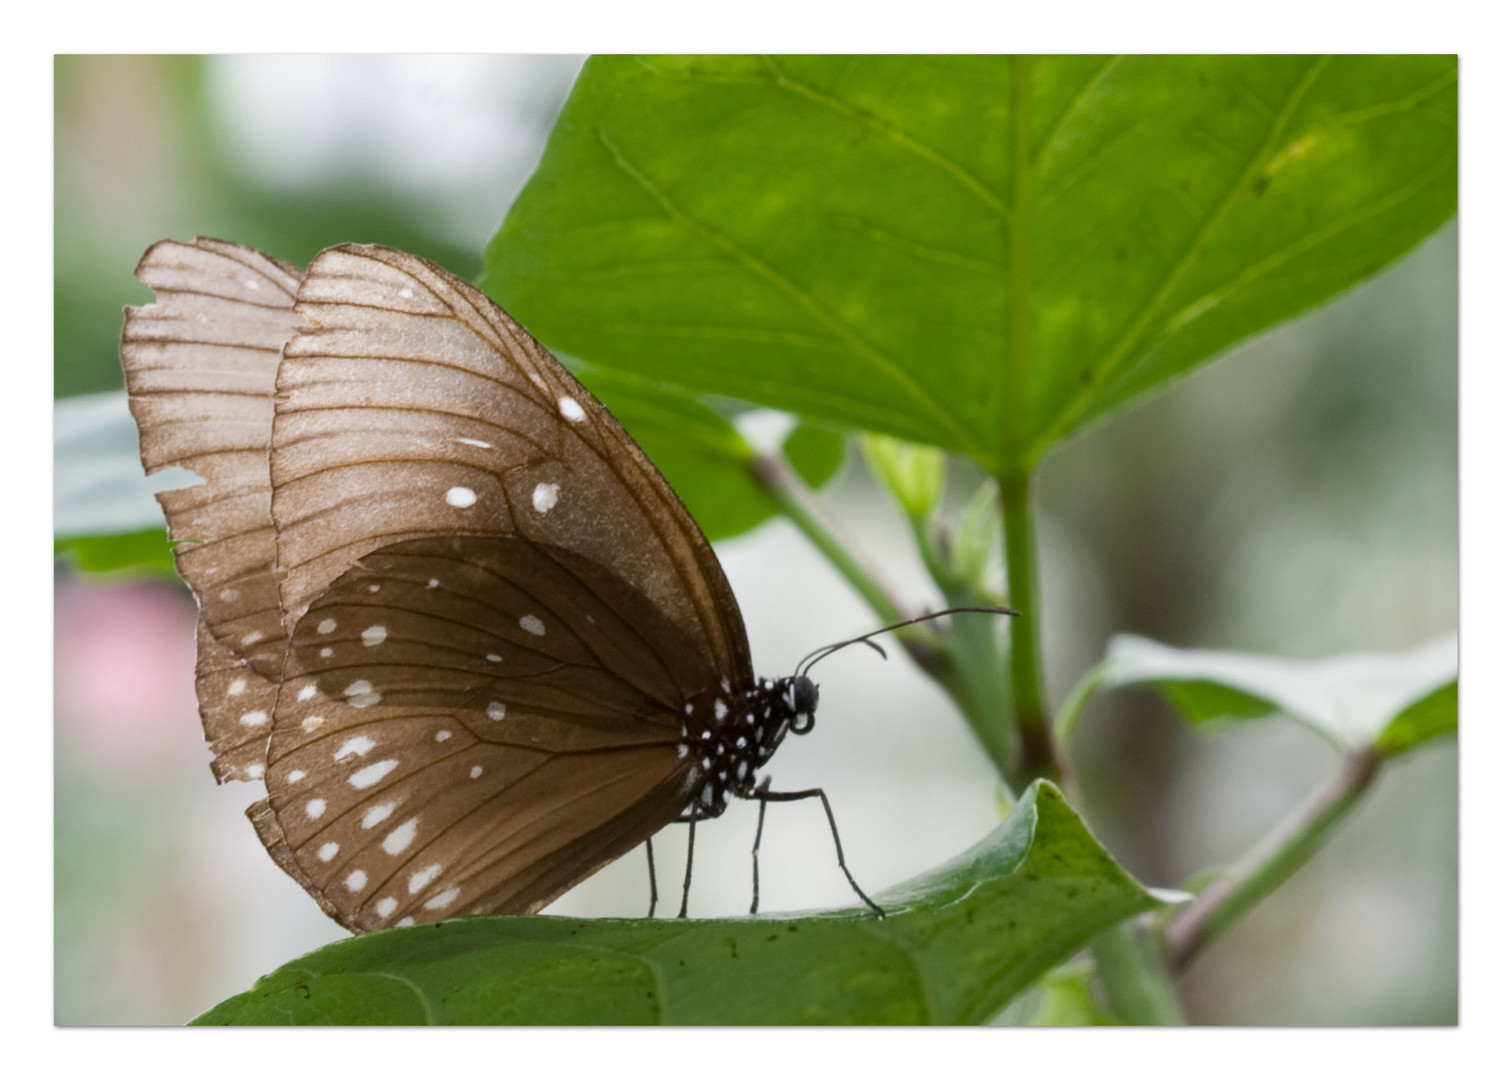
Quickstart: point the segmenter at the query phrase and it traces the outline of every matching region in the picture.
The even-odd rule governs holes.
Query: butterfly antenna
[[[822,659],[850,645],[865,643],[886,658],[886,654],[881,647],[868,639],[876,636],[911,625],[958,613],[982,613],[1015,616],[1021,614],[1014,609],[1005,607],[962,606],[949,608],[896,623],[848,640],[821,647],[801,659],[794,675],[803,676]]]

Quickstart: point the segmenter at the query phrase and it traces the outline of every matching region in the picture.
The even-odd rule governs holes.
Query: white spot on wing
[[[387,637],[386,627],[380,624],[371,626],[362,631],[361,638],[365,646],[372,647],[382,643]]]
[[[480,440],[464,437],[460,437],[456,440],[463,444],[479,448],[490,449],[494,448],[493,444]]]
[[[438,894],[425,902],[424,907],[428,910],[438,910],[443,909],[454,903],[460,894],[460,888],[453,886]]]
[[[382,842],[383,850],[391,855],[398,855],[412,843],[417,833],[418,817],[410,819],[389,832]]]
[[[584,419],[586,415],[582,407],[573,397],[563,395],[559,400],[558,404],[561,415],[568,420],[575,423]]]
[[[265,767],[262,763],[250,763],[246,768],[246,775],[252,779],[259,779],[264,775]]]
[[[297,783],[307,775],[305,771],[300,769],[295,769],[288,773],[286,779],[288,783]]]
[[[298,691],[297,700],[302,702],[309,700],[315,696],[317,692],[315,684],[311,684]]]
[[[410,894],[416,893],[431,883],[442,872],[442,866],[438,864],[432,864],[410,875],[408,883],[408,890]]]
[[[450,738],[452,734],[450,730],[446,729],[441,729],[436,732],[435,739],[436,742],[443,742]]]
[[[331,618],[325,618],[317,626],[317,633],[324,635],[333,632],[337,627],[337,623],[335,619]]]
[[[714,713],[716,720],[723,720],[728,713],[728,707],[726,703],[723,699],[716,699],[714,705]]]
[[[506,704],[499,702],[490,702],[486,710],[486,714],[490,720],[496,721],[500,721],[505,718],[507,711]]]
[[[245,646],[249,646],[259,641],[263,638],[262,632],[254,630],[244,636],[241,640],[241,644]]]
[[[373,691],[371,683],[364,679],[359,679],[350,684],[343,692],[351,706],[360,708],[379,703],[381,699],[381,694]]]
[[[397,908],[398,904],[397,900],[391,897],[387,897],[379,900],[375,906],[375,910],[378,915],[383,918],[389,917]]]
[[[366,735],[358,735],[347,740],[334,754],[334,760],[339,762],[349,757],[364,755],[375,746],[374,740]]]
[[[340,845],[335,842],[329,842],[321,846],[316,856],[323,862],[329,862],[339,853]]]
[[[502,661],[502,657],[498,654],[491,653],[486,655],[486,660],[493,663],[498,663]]]
[[[317,798],[308,801],[305,806],[305,810],[307,817],[313,820],[318,818],[325,812],[326,806],[325,800]]]
[[[243,281],[245,287],[250,290],[255,291],[260,289],[260,284],[256,279],[248,278]]]
[[[367,880],[367,875],[362,869],[356,869],[347,875],[345,882],[347,889],[351,892],[356,893],[361,891],[365,887]]]
[[[362,820],[362,829],[370,829],[387,819],[392,813],[396,806],[396,802],[387,802],[370,808],[365,814]]]
[[[391,772],[398,764],[397,759],[387,759],[375,763],[355,772],[350,776],[348,781],[351,786],[358,789],[363,789],[373,786]]]
[[[238,696],[244,692],[247,684],[245,678],[238,678],[231,683],[227,689],[227,696]]]
[[[469,775],[471,779],[477,779],[482,775],[483,771],[482,767],[478,765],[474,765],[470,770]]]
[[[268,714],[262,710],[255,710],[243,714],[240,718],[240,723],[245,726],[252,727],[257,727],[266,724],[268,720]]]
[[[521,628],[533,635],[542,637],[545,633],[545,627],[542,621],[536,616],[531,613],[522,617],[519,621]]]
[[[532,505],[537,512],[544,514],[556,505],[560,489],[558,484],[542,482],[537,485],[532,494]]]
[[[302,723],[302,727],[305,732],[311,732],[321,726],[325,723],[325,717],[318,715],[313,715],[306,718]]]
[[[472,489],[461,486],[449,488],[445,495],[446,502],[453,507],[464,508],[471,506],[477,501],[477,495]]]
[[[407,286],[400,290],[398,294],[400,298],[407,299],[413,298],[414,294],[413,289]]]
[[[320,648],[319,654],[321,658],[328,658],[332,656],[333,650],[329,647]]]

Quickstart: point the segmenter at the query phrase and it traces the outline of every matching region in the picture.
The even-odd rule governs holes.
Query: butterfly
[[[717,818],[735,797],[771,801],[820,797],[834,831],[834,816],[822,791],[775,793],[757,775],[787,735],[812,730],[819,691],[805,673],[765,680],[754,676],[742,615],[712,548],[674,491],[609,411],[511,317],[471,285],[425,259],[381,247],[346,244],[321,251],[305,272],[240,245],[203,238],[154,244],[135,271],[157,302],[127,310],[120,353],[146,471],[187,468],[202,482],[160,494],[179,571],[200,603],[196,689],[217,780],[261,781],[268,793],[247,811],[269,855],[343,927],[362,932],[470,914],[532,913],[672,822]]]

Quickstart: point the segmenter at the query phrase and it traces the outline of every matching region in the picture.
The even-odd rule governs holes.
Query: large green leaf
[[[1223,651],[1179,649],[1133,635],[1119,635],[1110,643],[1107,658],[1092,677],[1101,688],[1144,685],[1155,687],[1193,723],[1201,725],[1283,714],[1309,727],[1346,752],[1370,746],[1389,757],[1433,738],[1454,734],[1457,729],[1457,640],[1451,634],[1404,653],[1356,653],[1311,662]]]
[[[877,897],[890,914],[883,921],[858,908],[810,915],[703,921],[482,917],[372,934],[328,946],[279,969],[195,1020],[199,1024],[959,1024],[985,1021],[1097,932],[1160,902],[1113,862],[1053,787],[1040,781],[1028,789],[1011,817],[979,845],[925,876]]]
[[[600,364],[971,454],[995,475],[1032,466],[1052,444],[1250,335],[1314,306],[1387,265],[1447,220],[1456,209],[1457,71],[1454,57],[862,57],[727,57],[592,59],[584,68],[535,173],[489,247],[482,285],[548,344]]]

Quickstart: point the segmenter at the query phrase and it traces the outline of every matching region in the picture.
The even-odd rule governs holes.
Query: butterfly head
[[[788,730],[797,735],[804,735],[813,729],[819,694],[817,685],[806,676],[800,675],[782,680],[779,684],[782,689],[782,699],[789,713]]]

